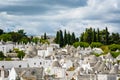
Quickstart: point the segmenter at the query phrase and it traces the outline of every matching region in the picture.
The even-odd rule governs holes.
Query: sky
[[[108,30],[111,32],[116,32],[120,33],[120,26],[119,28],[120,22],[120,0],[0,0],[0,28],[7,32],[12,31],[16,31],[22,29],[29,35],[41,35],[45,32],[49,35],[55,35],[56,31],[61,30],[65,30],[72,32],[76,32],[74,33],[78,36],[86,29],[84,28],[89,28],[91,27],[97,29],[97,28],[102,29],[103,29],[108,26]]]

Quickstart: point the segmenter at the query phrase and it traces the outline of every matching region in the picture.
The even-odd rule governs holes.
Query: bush
[[[13,59],[9,58],[4,59],[7,61],[11,61]]]
[[[4,60],[4,58],[0,58],[0,61]]]
[[[22,51],[18,51],[17,53],[17,57],[20,59],[24,57],[25,55],[26,54]]]
[[[111,55],[115,58],[120,55],[120,52],[111,52]]]
[[[48,43],[46,44],[50,44],[50,42],[48,40],[40,39],[40,42],[43,44]]]
[[[0,53],[0,58],[5,58],[4,54],[1,50]]]
[[[104,54],[106,54],[111,51],[109,50],[108,46],[102,46],[100,47],[104,52]]]
[[[86,48],[84,47],[89,47],[89,44],[86,42],[76,42],[72,45],[76,48],[79,46],[82,47]]]
[[[97,57],[98,57],[103,54],[93,53],[91,53]]]
[[[120,45],[116,44],[111,44],[110,46],[109,44],[109,49],[112,51],[116,51],[117,49],[120,50]]]
[[[73,42],[73,45],[76,49],[79,45],[79,42],[75,42],[74,44]]]
[[[93,42],[89,45],[93,48],[94,47],[100,48],[98,47],[101,47],[103,44],[99,42]]]

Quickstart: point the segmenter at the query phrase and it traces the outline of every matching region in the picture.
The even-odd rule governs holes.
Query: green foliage
[[[41,41],[40,40],[38,37],[34,37],[32,40],[32,42],[36,43],[36,44]]]
[[[102,51],[103,49],[104,54],[106,54],[111,51],[109,50],[108,46],[102,45],[104,46],[101,46]]]
[[[4,58],[0,58],[0,61],[4,60]]]
[[[22,51],[17,51],[17,56],[20,60],[21,59],[25,56],[25,53]]]
[[[1,36],[4,32],[1,28],[0,30],[0,34]]]
[[[20,50],[18,48],[14,48],[13,50],[14,52],[18,52]]]
[[[4,60],[9,61],[11,61],[11,58],[4,56],[4,54],[1,50],[0,53],[0,61]]]
[[[116,44],[111,44],[110,46],[109,44],[109,49],[112,51],[116,51],[117,49],[120,50],[120,45]]]
[[[61,48],[62,47],[66,45],[67,44],[71,45],[75,42],[80,40],[79,39],[75,37],[75,33],[73,32],[71,35],[69,31],[68,34],[65,29],[64,34],[63,34],[62,30],[58,30],[60,31],[57,31],[55,40],[54,40],[58,45],[59,43]],[[64,35],[64,36],[63,37],[63,35]]]
[[[76,48],[81,45],[78,43],[80,42],[76,42],[72,44],[74,45],[73,46]]]
[[[20,40],[20,42],[22,42],[26,44],[31,41],[30,40],[28,37],[22,37]]]
[[[44,38],[46,41],[47,37],[46,33],[44,33],[44,34]]]
[[[91,53],[97,57],[98,57],[103,54],[93,53]]]
[[[12,41],[12,39],[11,34],[3,34],[0,36],[0,40],[2,40],[6,42],[7,41]]]
[[[11,61],[13,59],[9,58],[5,58],[6,61]]]
[[[114,44],[112,43],[116,44],[120,44],[120,34],[118,33],[112,33],[109,38],[109,43],[111,43]]]
[[[2,59],[3,61],[5,57],[3,52],[1,50],[0,53],[0,62]]]
[[[19,42],[27,43],[29,40],[29,38],[24,34],[27,34],[23,31],[25,30],[18,30],[18,32],[11,32],[5,33],[0,35],[0,40],[2,40],[6,42],[8,41]]]
[[[50,44],[48,40],[46,39],[47,40],[41,39],[40,38],[40,43],[45,44],[45,43]]]
[[[99,27],[97,30],[97,42],[100,42],[100,36]]]
[[[64,34],[64,45],[68,44],[67,43],[67,34],[65,29]]]
[[[17,34],[18,33],[23,36],[26,36],[26,34],[22,28],[21,30],[18,30]]]
[[[4,54],[1,50],[0,53],[0,58],[5,58]]]
[[[94,47],[100,48],[98,47],[101,47],[103,44],[99,42],[93,42],[89,45],[93,48]]]
[[[71,41],[71,37],[70,32],[68,32],[67,37],[67,44],[69,44],[70,46],[71,43],[70,39]]]
[[[94,28],[93,33],[92,42],[96,42],[96,33]]]
[[[76,38],[74,32],[73,32],[71,36],[71,44],[73,44],[76,40]]]
[[[59,41],[60,47],[63,47],[64,45],[63,33],[61,29],[60,31],[59,37]]]
[[[82,47],[86,48],[84,47],[89,47],[89,44],[86,42],[76,42],[72,45],[76,48],[79,46]]]
[[[11,35],[11,40],[10,41],[16,42],[20,40],[22,37],[22,35],[16,32],[10,32],[7,34]]]
[[[58,45],[59,43],[60,34],[59,31],[57,31],[55,40],[54,40]]]
[[[80,41],[83,42],[84,41],[84,37],[83,39],[84,35],[84,31],[82,34],[81,32]]]
[[[113,51],[112,50],[111,55],[115,58],[120,55],[120,52],[115,52]]]
[[[86,28],[85,32],[81,33],[80,37],[80,41],[85,42],[89,42],[87,43],[91,44],[91,42],[100,42],[105,45],[108,45],[112,43],[113,45],[113,43],[118,44],[120,44],[120,34],[118,33],[112,33],[110,36],[110,32],[109,32],[107,27],[104,29],[99,31],[99,27],[96,32],[95,29],[91,28]]]
[[[108,44],[109,34],[107,27],[106,26],[105,33],[105,44]]]

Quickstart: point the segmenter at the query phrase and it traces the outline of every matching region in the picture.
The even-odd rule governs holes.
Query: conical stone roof
[[[56,58],[52,63],[52,67],[61,67],[61,66],[58,60]]]
[[[118,65],[116,63],[110,71],[110,74],[117,74],[118,72]]]

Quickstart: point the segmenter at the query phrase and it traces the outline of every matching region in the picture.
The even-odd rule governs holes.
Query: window
[[[40,62],[40,66],[42,63],[43,62]]]
[[[19,65],[19,68],[21,68],[21,65]]]

